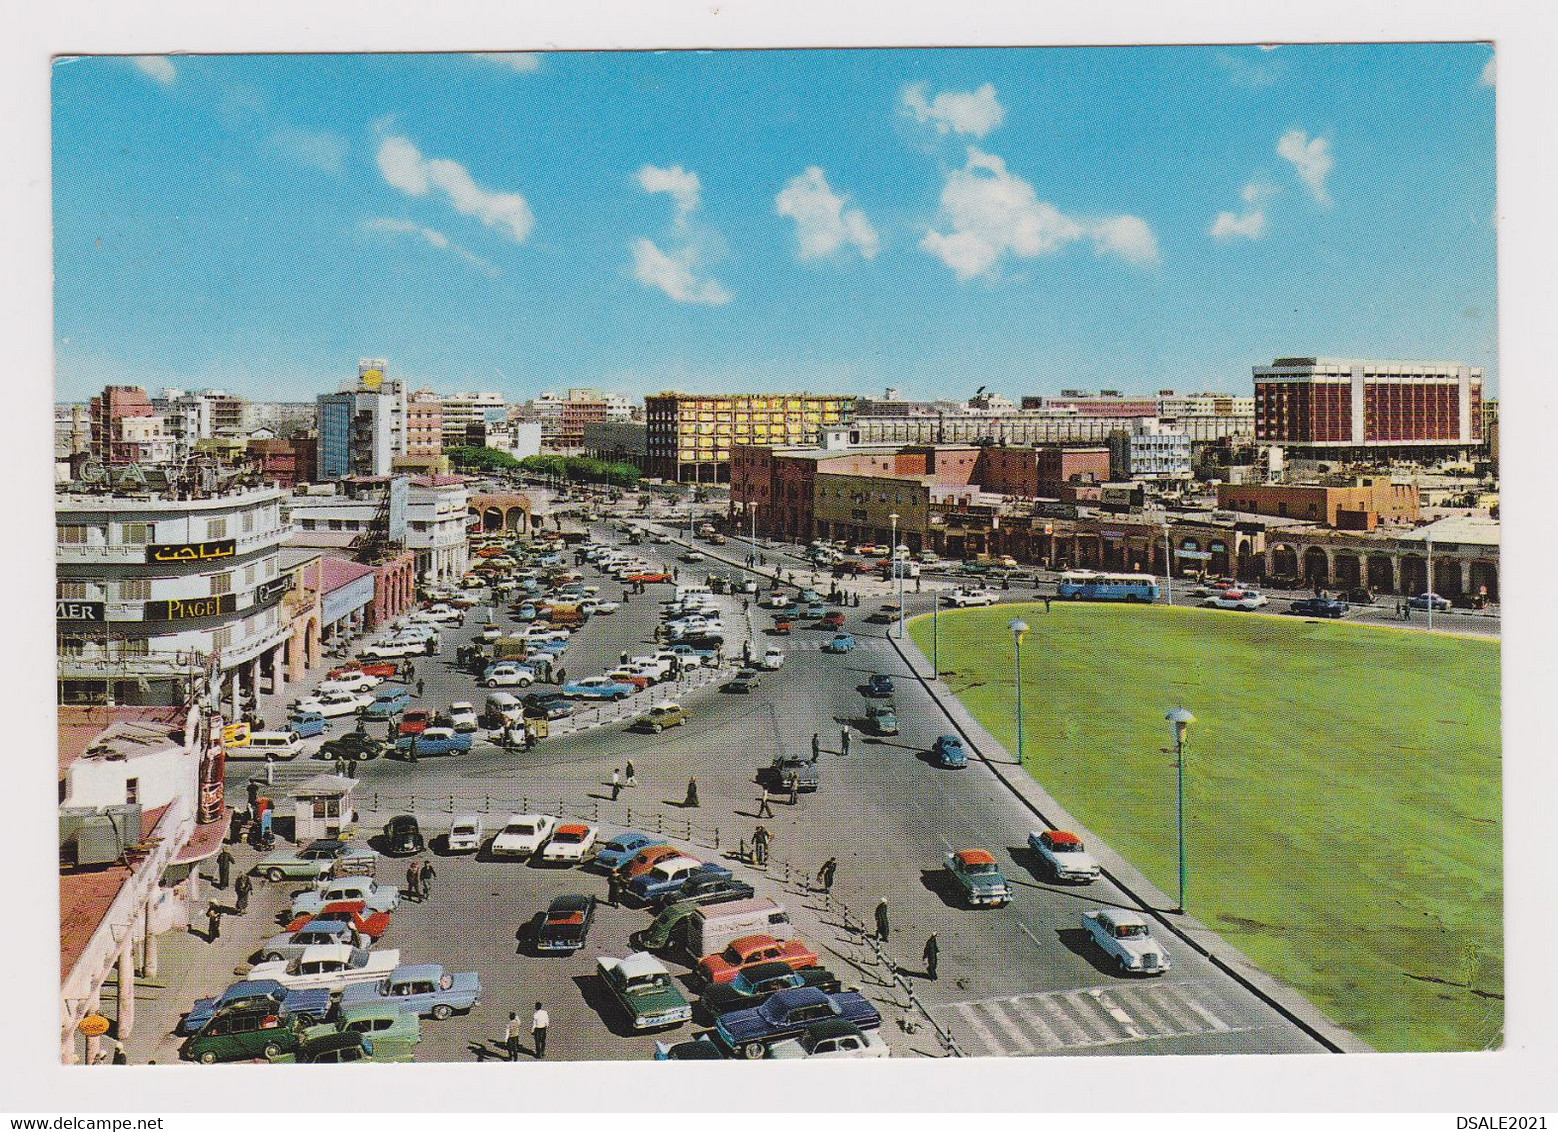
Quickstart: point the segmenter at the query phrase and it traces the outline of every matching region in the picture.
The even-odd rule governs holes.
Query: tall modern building
[[[405,455],[408,438],[408,402],[403,382],[386,380],[381,359],[365,359],[360,363],[358,382],[339,392],[320,395],[316,400],[316,426],[319,440],[317,462],[319,479],[329,480],[348,475],[389,476],[395,457]]]
[[[492,392],[457,392],[440,397],[441,411],[442,446],[448,448],[464,446],[483,435],[487,409],[505,409],[505,402],[500,394]]]
[[[103,464],[160,463],[172,457],[172,447],[161,420],[143,388],[134,386],[108,386],[90,401],[90,451]]]
[[[726,482],[730,481],[732,450],[736,445],[798,446],[817,444],[825,427],[848,423],[854,413],[854,396],[803,393],[707,394],[664,392],[646,398],[648,475],[683,482]]]
[[[1483,445],[1482,369],[1451,362],[1372,361],[1311,357],[1277,358],[1271,366],[1254,367],[1256,439],[1287,447],[1291,455],[1342,460],[1433,459],[1464,454]]]

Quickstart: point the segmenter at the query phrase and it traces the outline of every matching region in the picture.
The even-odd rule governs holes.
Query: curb
[[[1173,934],[1331,1053],[1375,1053],[1367,1042],[1334,1023],[1296,990],[1263,970],[1201,922],[1187,915],[1170,913],[1174,901],[1076,820],[1026,772],[1019,780],[1003,768],[1017,765],[1007,750],[976,721],[939,679],[926,677],[929,660],[907,636],[902,641],[890,635],[886,638],[937,706],[1003,786],[1048,827],[1078,830],[1100,859],[1106,876],[1119,890]],[[999,751],[1007,757],[1001,763],[991,759],[985,750]]]

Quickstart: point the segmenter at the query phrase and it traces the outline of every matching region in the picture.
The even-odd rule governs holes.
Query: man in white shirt
[[[541,1003],[537,1001],[533,1017],[531,1030],[536,1059],[544,1059],[549,1023],[549,1015]]]

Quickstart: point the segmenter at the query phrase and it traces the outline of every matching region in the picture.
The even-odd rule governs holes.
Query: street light
[[[933,676],[939,680],[939,609],[941,602],[941,595],[939,590],[933,590]]]
[[[1185,912],[1187,879],[1184,826],[1184,739],[1189,725],[1195,721],[1194,714],[1183,708],[1174,708],[1163,717],[1172,724],[1175,746],[1177,788],[1176,819],[1178,858],[1178,904],[1176,911],[1181,913]]]
[[[1023,762],[1024,753],[1022,697],[1021,645],[1023,637],[1029,630],[1027,623],[1019,619],[1012,619],[1008,626],[1013,635],[1014,645],[1014,675],[1016,695],[1016,714],[1017,760],[1020,766]]]
[[[903,635],[902,578],[899,569],[897,551],[898,546],[897,537],[897,525],[899,518],[898,513],[892,513],[889,517],[892,527],[892,544],[889,561],[892,574],[897,575],[898,617],[898,636],[901,641]]]
[[[1162,525],[1165,544],[1165,574],[1167,603],[1171,608],[1174,604],[1173,597],[1172,581],[1173,563],[1173,550],[1168,522],[1166,518]]]

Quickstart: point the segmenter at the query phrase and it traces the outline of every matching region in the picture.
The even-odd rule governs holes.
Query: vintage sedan
[[[806,986],[816,987],[828,994],[841,990],[841,980],[823,967],[795,969],[785,962],[769,961],[747,967],[728,983],[709,984],[702,992],[700,1003],[710,1018],[716,1018],[726,1013],[759,1005],[773,994],[783,990]]]
[[[856,640],[850,633],[839,632],[821,647],[821,651],[838,654],[846,653],[856,647]]]
[[[302,738],[319,736],[330,730],[332,723],[330,719],[316,712],[295,711],[289,714],[286,728]]]
[[[381,884],[368,877],[349,877],[336,880],[319,880],[313,889],[295,893],[290,908],[290,914],[295,917],[303,914],[316,915],[328,904],[343,901],[362,901],[369,911],[393,912],[399,905],[399,891],[393,886]]]
[[[800,939],[778,940],[766,934],[755,934],[734,939],[722,952],[702,957],[697,964],[698,974],[709,984],[732,982],[744,969],[763,963],[782,962],[794,969],[819,966],[818,957],[809,945]]]
[[[286,987],[321,987],[334,992],[354,983],[373,981],[385,976],[399,964],[399,949],[376,952],[344,945],[317,945],[306,948],[294,959],[258,963],[248,972],[253,979],[272,979]]]
[[[288,1014],[306,1026],[325,1017],[331,1009],[331,995],[329,991],[317,988],[286,988],[273,980],[246,980],[231,984],[221,995],[196,1000],[176,1029],[177,1034],[187,1036],[198,1032],[217,1014],[229,1011],[256,1009],[269,1014]]]
[[[946,855],[944,862],[945,870],[970,906],[985,906],[1002,907],[1011,901],[1012,890],[991,853],[982,849],[965,849]]]
[[[1269,604],[1269,600],[1265,595],[1249,590],[1229,590],[1213,594],[1201,602],[1201,607],[1235,611],[1253,611]]]
[[[307,1028],[303,1035],[305,1043],[333,1034],[360,1034],[371,1042],[372,1060],[379,1062],[407,1062],[412,1061],[415,1047],[422,1040],[419,1015],[392,1005],[382,1005],[370,1003],[341,1009],[335,1021]]]
[[[450,704],[449,711],[450,726],[457,732],[475,732],[479,726],[479,719],[478,712],[473,703],[466,701],[457,701]]]
[[[593,850],[598,834],[596,827],[585,822],[563,822],[558,824],[539,852],[539,861],[549,864],[578,864],[587,860]]]
[[[512,814],[490,844],[489,851],[493,857],[512,857],[527,858],[540,850],[557,825],[556,819],[548,815],[536,814]]]
[[[380,688],[375,691],[373,701],[363,709],[363,719],[375,721],[387,721],[402,713],[409,707],[412,698],[410,692],[401,686],[394,688]]]
[[[355,714],[373,702],[375,695],[371,692],[354,693],[342,690],[309,696],[302,699],[295,705],[294,710],[301,712],[314,713],[327,718],[333,718]]]
[[[385,826],[381,836],[382,846],[388,856],[410,856],[423,852],[426,847],[426,842],[416,818],[412,815],[396,815],[391,817]]]
[[[369,946],[369,941],[354,929],[348,921],[317,917],[309,919],[303,927],[294,932],[283,932],[263,942],[258,952],[263,962],[288,961],[299,958],[308,947],[318,945],[344,945],[349,947],[362,948]]]
[[[895,689],[894,682],[890,676],[883,674],[873,674],[868,679],[863,690],[863,694],[872,698],[887,698],[893,696]]]
[[[756,690],[760,683],[760,673],[754,669],[744,668],[723,686],[722,690],[730,693],[748,694]]]
[[[674,904],[687,903],[701,905],[753,898],[755,890],[751,884],[736,878],[724,866],[712,865],[696,871],[686,877],[681,885],[673,891],[662,894],[651,902],[656,909],[662,911]]]
[[[609,873],[628,863],[644,848],[667,845],[663,837],[630,830],[615,836],[597,846],[593,862],[596,867]]]
[[[478,975],[474,972],[448,973],[440,963],[399,966],[377,981],[354,983],[342,992],[339,1008],[343,1016],[350,1010],[370,1005],[395,1007],[419,1016],[444,1020],[456,1013],[466,1013],[478,1005],[481,991]]]
[[[432,725],[432,713],[425,709],[412,709],[404,712],[400,722],[397,727],[397,735],[404,736],[419,734]]]
[[[597,972],[600,983],[619,1008],[633,1030],[640,1031],[678,1026],[692,1018],[691,1006],[678,988],[665,967],[658,959],[644,952],[635,952],[622,959],[602,957],[597,960]]]
[[[1345,602],[1325,596],[1316,596],[1292,601],[1287,612],[1293,615],[1331,619],[1340,619],[1349,612],[1350,606]]]
[[[277,850],[261,858],[250,871],[275,883],[287,879],[315,879],[331,872],[339,863],[342,868],[373,867],[376,857],[373,851],[362,846],[332,838],[316,840],[301,848]]]
[[[596,899],[591,895],[566,894],[552,900],[546,911],[537,915],[533,925],[535,947],[538,951],[553,953],[571,953],[584,946],[595,913]]]
[[[323,693],[338,691],[359,692],[372,690],[382,683],[381,678],[371,675],[365,671],[359,669],[345,672],[338,676],[329,677],[318,685],[316,692]]]
[[[636,689],[631,685],[622,683],[605,676],[596,676],[570,682],[562,687],[562,694],[568,697],[578,699],[623,700],[635,693]]]
[[[204,1064],[235,1060],[271,1059],[297,1049],[301,1041],[302,1022],[295,1016],[261,1005],[241,1007],[225,1010],[207,1021],[199,1031],[187,1039],[179,1051],[181,1057]]]
[[[881,1020],[878,1010],[859,993],[847,991],[830,994],[813,987],[802,987],[779,991],[757,1007],[724,1014],[715,1023],[715,1040],[732,1052],[744,1058],[755,1059],[766,1056],[769,1046],[779,1041],[800,1036],[817,1023],[836,1020],[849,1021],[862,1030],[879,1029]]]
[[[768,647],[759,662],[761,668],[771,671],[780,669],[783,665],[785,658],[785,654],[783,650],[777,647]]]
[[[881,1058],[890,1056],[890,1048],[882,1037],[879,1029],[863,1030],[853,1022],[836,1018],[816,1023],[808,1027],[800,1036],[776,1042],[769,1046],[767,1057],[774,1060],[812,1058]]]
[[[890,704],[874,704],[867,710],[866,721],[870,729],[877,735],[895,735],[899,733],[898,720],[894,706]]]
[[[1081,839],[1076,834],[1062,830],[1031,831],[1027,839],[1029,847],[1042,862],[1050,878],[1058,882],[1089,883],[1097,880],[1101,874],[1100,865],[1087,851]]]
[[[385,911],[371,911],[362,900],[346,900],[328,903],[316,914],[301,914],[293,917],[286,925],[286,932],[296,932],[314,922],[331,920],[344,921],[360,934],[372,942],[381,938],[391,925],[392,913]]]
[[[1162,975],[1172,966],[1168,954],[1151,934],[1146,919],[1137,913],[1126,909],[1105,908],[1082,914],[1083,927],[1097,946],[1113,959],[1119,974]]]
[[[417,757],[446,755],[471,751],[474,733],[457,731],[447,726],[430,726],[417,733],[400,735],[396,740],[395,749],[398,755],[409,755],[414,742]]]
[[[446,839],[445,850],[449,853],[460,853],[475,852],[479,850],[483,837],[483,821],[480,815],[472,814],[463,814],[455,817],[451,823]]]
[[[481,683],[487,688],[508,687],[527,687],[535,682],[536,673],[533,667],[512,661],[502,661],[489,665],[484,671]]]
[[[931,748],[932,757],[938,767],[952,769],[966,768],[968,761],[966,751],[960,738],[955,735],[945,734],[938,737]]]

